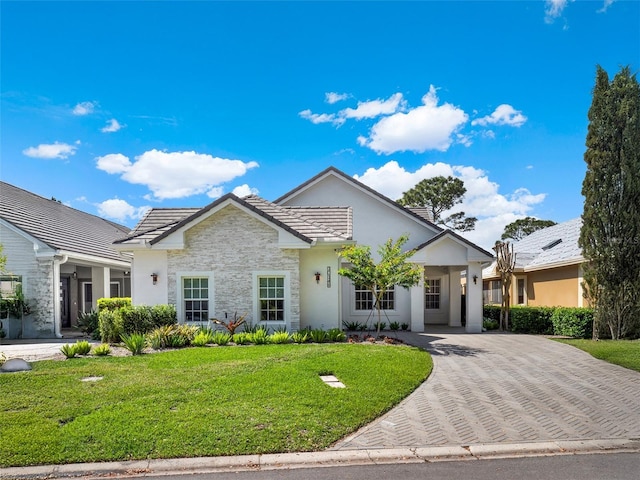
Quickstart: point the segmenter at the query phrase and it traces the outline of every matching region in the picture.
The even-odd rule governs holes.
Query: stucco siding
[[[299,254],[297,250],[278,248],[278,231],[252,216],[233,206],[227,206],[185,232],[185,240],[184,249],[167,251],[167,302],[175,304],[181,299],[179,290],[181,272],[205,272],[212,277],[213,304],[209,306],[209,315],[220,319],[229,318],[236,312],[240,315],[247,314],[247,320],[252,323],[256,323],[254,310],[257,300],[254,296],[254,272],[287,272],[289,285],[286,319],[287,327],[297,331],[300,325],[300,299]]]
[[[528,305],[533,306],[555,306],[576,307],[579,305],[578,298],[578,265],[526,273],[527,275],[527,293]]]

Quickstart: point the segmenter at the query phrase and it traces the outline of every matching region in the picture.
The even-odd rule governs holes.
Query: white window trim
[[[93,286],[93,282],[91,281],[82,281],[81,280],[80,285],[81,311],[84,313],[90,313],[90,312],[93,308],[93,307],[88,311],[85,310],[86,302],[86,295],[85,288],[88,284]],[[92,289],[92,297],[93,295],[93,287]],[[92,299],[92,306],[93,304],[93,297]]]
[[[361,316],[365,317],[370,316],[372,311],[377,312],[375,308],[372,310],[358,310],[355,308],[356,302],[356,288],[355,284],[351,283],[350,288],[350,304],[351,316]],[[397,312],[398,299],[398,291],[395,284],[392,288],[394,292],[394,309],[381,309],[380,311],[386,313],[390,315],[395,315]],[[392,290],[388,289],[387,291]]]
[[[425,309],[426,311],[435,312],[440,312],[443,308],[443,298],[442,294],[443,286],[443,277],[438,277],[430,276],[425,279],[425,287],[423,290]],[[430,280],[439,280],[440,290],[438,294],[439,296],[439,303],[440,307],[436,309],[431,309],[427,307],[426,297],[428,293],[427,288]]]
[[[291,295],[290,274],[286,271],[275,271],[256,271],[252,272],[253,306],[253,314],[254,324],[264,325],[268,327],[272,326],[277,327],[285,326],[285,328],[290,329],[291,321],[290,315]],[[260,294],[258,281],[260,277],[284,277],[284,321],[260,321]]]
[[[178,322],[182,324],[187,323],[185,320],[184,303],[182,284],[183,278],[191,278],[193,277],[208,278],[209,292],[208,301],[210,318],[214,317],[215,308],[214,299],[214,273],[211,271],[181,271],[176,273],[176,307]],[[204,325],[206,322],[187,322],[191,325]],[[210,321],[207,320],[207,326]]]
[[[114,298],[119,298],[121,295],[122,290],[122,286],[119,281],[110,281],[110,286],[115,285],[117,285],[118,286],[117,291],[118,289],[118,293],[116,297]]]
[[[528,305],[527,279],[527,277],[525,276],[518,276],[516,277],[515,288],[515,305]],[[518,303],[518,283],[519,279],[524,281],[523,296],[523,303]]]

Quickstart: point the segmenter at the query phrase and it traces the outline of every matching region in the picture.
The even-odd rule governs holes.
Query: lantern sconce
[[[316,283],[319,284],[320,282],[321,274],[320,272],[316,272],[314,275],[315,277]]]
[[[473,275],[473,283],[476,284],[477,284],[478,275],[477,277],[477,275]]]
[[[77,271],[75,271],[72,273],[72,277],[74,280],[77,279]]]
[[[156,285],[158,280],[158,275],[157,273],[153,273],[150,275],[152,279],[153,285]]]

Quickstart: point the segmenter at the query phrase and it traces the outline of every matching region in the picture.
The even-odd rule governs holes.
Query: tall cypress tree
[[[589,122],[584,159],[587,165],[587,171],[583,183],[582,193],[585,198],[582,227],[579,241],[585,261],[584,276],[588,291],[595,309],[594,337],[601,326],[607,325],[613,339],[639,334],[640,320],[640,88],[635,75],[631,74],[629,67],[622,68],[611,83],[606,72],[598,65],[592,103],[588,114]]]

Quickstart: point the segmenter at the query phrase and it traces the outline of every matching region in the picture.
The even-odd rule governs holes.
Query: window
[[[440,309],[441,280],[442,279],[427,279],[425,282],[425,286],[428,288],[425,288],[425,309]]]
[[[209,277],[183,277],[182,282],[182,288],[184,307],[184,317],[186,322],[207,322],[209,318]]]
[[[92,282],[82,282],[82,310],[84,313],[88,313],[92,311],[93,307],[93,301]]]
[[[260,321],[285,321],[285,280],[284,276],[258,276],[259,294],[259,309]]]
[[[521,305],[525,304],[525,279],[521,278],[517,279],[517,302],[520,306]]]
[[[369,311],[377,307],[374,304],[374,298],[372,292],[368,289],[362,286],[356,285],[355,288],[355,311]],[[380,307],[383,310],[395,310],[395,287],[392,287],[383,294]]]
[[[113,298],[119,298],[120,296],[120,283],[118,282],[110,282],[110,297]]]
[[[2,275],[0,278],[0,296],[5,297],[14,297],[16,293],[21,287],[22,277],[17,275]]]
[[[483,281],[483,304],[502,304],[502,291],[501,280],[492,280],[490,281]]]

